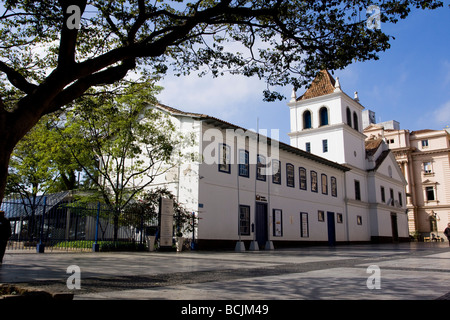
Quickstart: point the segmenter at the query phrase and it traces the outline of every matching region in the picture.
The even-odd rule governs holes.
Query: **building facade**
[[[384,140],[392,151],[408,183],[406,187],[409,229],[410,233],[422,239],[432,239],[436,237],[446,240],[443,232],[450,220],[450,133],[446,130],[427,130],[411,131],[384,125],[387,123],[370,123],[364,130],[365,134],[370,138],[378,137]]]
[[[182,203],[199,217],[195,236],[200,248],[233,247],[238,242],[246,243],[247,248],[281,246],[320,243],[325,244],[380,241],[399,241],[408,239],[405,197],[405,180],[392,154],[382,140],[366,145],[365,136],[362,132],[361,112],[364,108],[355,100],[350,98],[341,91],[333,92],[338,87],[331,75],[327,81],[333,84],[332,93],[323,94],[316,81],[304,95],[308,96],[312,89],[320,93],[305,99],[293,97],[289,105],[291,109],[291,145],[285,144],[269,137],[267,133],[256,133],[207,115],[184,112],[164,105],[157,105],[157,109],[170,115],[172,121],[181,133],[193,137],[195,144],[181,154],[197,153],[190,161],[181,161],[154,185],[163,184],[169,187]]]
[[[361,215],[369,221],[371,241],[393,241],[405,240],[409,239],[407,224],[405,187],[406,181],[393,155],[385,142],[381,138],[366,142],[366,137],[363,132],[362,115],[364,108],[359,102],[358,93],[352,98],[342,91],[339,79],[335,79],[325,70],[319,74],[305,93],[298,98],[294,92],[288,105],[290,109],[291,131],[289,135],[292,146],[346,166],[351,169],[345,174],[346,206],[349,216]]]
[[[286,144],[207,115],[188,113],[159,104],[156,108],[171,115],[172,121],[182,133],[193,136],[196,143],[183,153],[193,153],[192,161],[182,161],[152,186],[163,184],[169,188],[186,208],[197,215],[198,223],[195,238],[200,248],[235,247],[237,241],[241,241],[249,248],[260,248],[297,245],[303,243],[333,243],[352,241],[371,241],[366,229],[366,221],[362,222],[362,217],[351,219],[346,215],[345,205],[344,174],[348,168],[339,164],[303,151]]]

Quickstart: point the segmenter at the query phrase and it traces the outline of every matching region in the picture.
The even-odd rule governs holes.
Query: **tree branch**
[[[30,83],[17,71],[5,64],[4,62],[0,61],[0,71],[4,72],[7,75],[8,79],[13,86],[27,94],[31,94],[37,87],[36,85]]]
[[[143,0],[139,0],[138,3],[139,9],[139,13],[137,18],[135,22],[131,28],[128,34],[128,43],[134,43],[135,37],[139,29],[146,21],[147,20],[146,11],[145,1]]]
[[[105,84],[111,84],[125,77],[128,71],[132,69],[136,66],[134,59],[127,59],[117,66],[111,67],[103,71],[95,73],[89,76],[81,78],[57,95],[50,104],[45,113],[51,113],[57,110],[61,107],[69,103],[81,95],[91,87],[93,86]]]
[[[58,63],[58,68],[63,68],[71,65],[75,63],[75,56],[76,42],[78,33],[78,29],[74,28],[69,29],[67,23],[70,16],[67,12],[67,8],[72,4],[76,5],[80,10],[80,19],[86,7],[87,0],[77,0],[70,3],[66,0],[60,0],[60,4],[64,14],[63,24],[61,27],[61,33],[59,50]]]

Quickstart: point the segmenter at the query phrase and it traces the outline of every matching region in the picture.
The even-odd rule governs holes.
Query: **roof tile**
[[[335,80],[327,70],[323,70],[319,72],[319,73],[313,81],[311,85],[307,90],[302,96],[297,99],[299,100],[304,100],[313,98],[329,94],[334,92],[335,88]]]

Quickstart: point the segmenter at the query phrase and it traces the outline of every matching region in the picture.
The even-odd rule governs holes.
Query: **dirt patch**
[[[0,284],[0,300],[11,299],[16,299],[39,300],[72,300],[74,295],[70,293],[50,292],[43,290],[39,290],[32,288],[23,287],[15,285],[5,284]]]

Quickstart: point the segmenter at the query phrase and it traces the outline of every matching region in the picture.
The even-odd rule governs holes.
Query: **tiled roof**
[[[366,154],[369,156],[373,155],[378,149],[382,142],[382,140],[381,138],[377,138],[375,139],[370,139],[365,141],[365,144]]]
[[[319,73],[313,81],[312,83],[305,93],[300,97],[296,100],[304,100],[329,94],[334,92],[335,88],[335,80],[327,70],[323,70],[319,72]]]
[[[375,167],[371,170],[367,170],[370,171],[377,171],[380,166],[389,154],[392,151],[389,149],[385,150],[384,150],[376,160],[375,165]]]
[[[365,141],[366,156],[369,157],[374,156],[377,151],[383,143],[383,139],[381,138],[377,138],[373,139],[369,139]],[[390,149],[387,149],[382,151],[379,155],[377,159],[375,159],[375,164],[374,168],[367,170],[370,171],[377,171],[380,166],[386,158],[391,151]]]
[[[186,112],[180,110],[160,103],[159,102],[156,106],[172,114],[182,115],[186,116],[199,117],[199,118],[208,117],[207,115],[198,113]]]
[[[160,103],[154,106],[173,115],[178,115],[191,117],[200,119],[208,123],[224,128],[229,128],[242,129],[245,131],[246,129],[236,125],[230,123],[215,117],[209,116],[204,114],[185,112],[175,108],[170,107]],[[351,170],[344,165],[339,164],[308,152],[302,150],[282,142],[274,140],[274,142],[276,141],[281,149],[286,151],[320,163],[334,168],[344,172]],[[268,145],[272,143],[272,139],[266,136]]]

